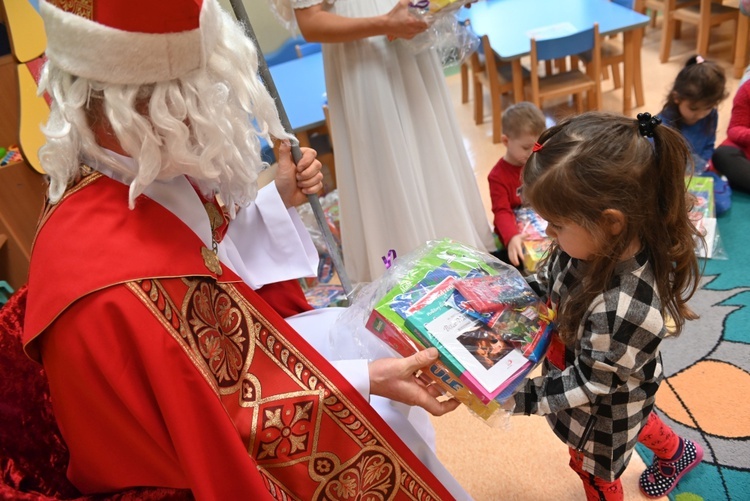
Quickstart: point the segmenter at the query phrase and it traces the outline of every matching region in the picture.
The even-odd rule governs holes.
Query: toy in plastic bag
[[[522,237],[523,258],[523,262],[525,270],[532,273],[536,271],[536,266],[546,255],[552,240],[546,235],[547,222],[542,218],[530,207],[523,206],[514,210],[515,217],[518,230]]]
[[[706,259],[728,259],[721,241],[717,223],[714,182],[714,176],[692,176],[686,178],[687,191],[692,195],[692,206],[689,213],[689,218],[703,236],[702,240],[697,238],[695,251],[698,257]]]
[[[340,242],[339,203],[337,190],[334,190],[324,196],[320,197],[320,202],[329,228],[339,249],[339,254],[341,253]],[[319,227],[312,210],[309,204],[304,204],[296,208],[305,227],[308,231],[320,256],[324,256],[328,254],[328,250],[322,232]]]
[[[414,0],[408,6],[413,15],[421,17],[429,24],[429,28],[424,32],[407,41],[403,41],[415,54],[430,49],[435,49],[444,68],[458,66],[478,49],[480,42],[479,37],[474,34],[467,23],[459,20],[456,16],[456,11],[464,5],[467,1],[443,0]]]
[[[514,393],[518,386],[544,355],[552,334],[554,315],[535,294],[516,269],[485,253],[451,240],[431,241],[407,256],[399,256],[382,277],[361,289],[339,321],[355,332],[354,338],[362,347],[361,358],[374,358],[365,346],[371,343],[373,334],[391,349],[405,357],[432,345],[439,350],[440,358],[423,374],[447,394],[459,400],[484,421],[493,426],[504,423],[505,412],[499,405]],[[482,279],[494,283],[495,305],[488,295],[481,295],[482,309],[497,317],[491,321],[479,319],[488,313],[473,309],[477,299],[472,286]],[[457,293],[459,287],[469,292],[470,300]],[[364,324],[368,332],[355,328]]]

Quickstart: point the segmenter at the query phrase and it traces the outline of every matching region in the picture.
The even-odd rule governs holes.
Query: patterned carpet
[[[706,262],[702,287],[691,300],[691,306],[702,318],[688,323],[682,335],[663,344],[663,355],[666,378],[657,395],[657,411],[678,433],[702,444],[705,454],[703,463],[686,475],[669,498],[675,501],[750,501],[750,318],[750,235],[747,223],[750,219],[750,195],[735,193],[730,211],[719,218],[720,241],[727,259],[713,259]],[[651,461],[650,452],[640,446],[638,451],[648,465]]]

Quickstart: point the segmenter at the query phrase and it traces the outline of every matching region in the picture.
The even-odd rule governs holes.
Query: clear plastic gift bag
[[[438,0],[414,0],[410,5],[410,10],[413,14],[424,18],[429,25],[427,30],[411,39],[403,41],[415,54],[432,49],[436,50],[440,61],[444,68],[448,68],[458,66],[477,50],[481,40],[471,29],[467,22],[460,21],[456,14],[458,9],[464,5],[466,1]]]
[[[382,277],[364,287],[353,297],[351,306],[338,318],[336,329],[353,333],[347,341],[359,347],[359,356],[366,358],[398,355],[409,356],[426,347],[435,346],[440,354],[438,362],[424,372],[423,377],[435,384],[446,394],[464,403],[473,413],[492,426],[503,426],[508,415],[500,405],[511,396],[529,373],[543,357],[552,335],[554,315],[533,291],[516,269],[485,253],[451,240],[430,241],[408,255],[398,257]]]

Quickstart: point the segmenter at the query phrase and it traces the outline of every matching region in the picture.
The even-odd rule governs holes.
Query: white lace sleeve
[[[268,0],[270,5],[271,10],[278,20],[288,31],[295,32],[298,30],[294,13],[294,9],[300,9],[323,3],[331,4],[336,0]]]

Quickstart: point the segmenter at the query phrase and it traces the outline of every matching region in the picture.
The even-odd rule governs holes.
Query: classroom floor
[[[433,419],[437,435],[438,455],[457,479],[477,501],[582,500],[584,496],[580,480],[568,467],[567,449],[551,432],[544,419],[537,417],[513,417],[504,428],[491,428],[470,414],[463,407],[448,415]],[[695,51],[696,32],[692,26],[683,26],[682,39],[673,42],[671,59],[662,65],[658,58],[661,30],[660,21],[655,29],[647,28],[643,46],[642,63],[646,105],[631,111],[633,117],[640,112],[658,113],[676,75],[684,63]],[[473,164],[487,214],[491,218],[487,178],[490,169],[505,152],[502,144],[492,144],[489,99],[485,97],[485,124],[476,126],[473,119],[473,102],[462,104],[460,100],[460,76],[454,73],[447,79],[466,147]],[[720,105],[717,144],[723,141],[731,109],[731,101],[739,82],[731,76],[731,41],[734,34],[732,22],[712,30],[710,52],[705,57],[718,61],[727,71],[727,89],[730,97]],[[626,500],[645,500],[637,488],[638,477],[646,466],[636,453],[622,478]],[[622,89],[614,90],[611,78],[603,83],[603,109],[620,113],[622,109]],[[552,119],[573,111],[566,102],[544,110]]]

